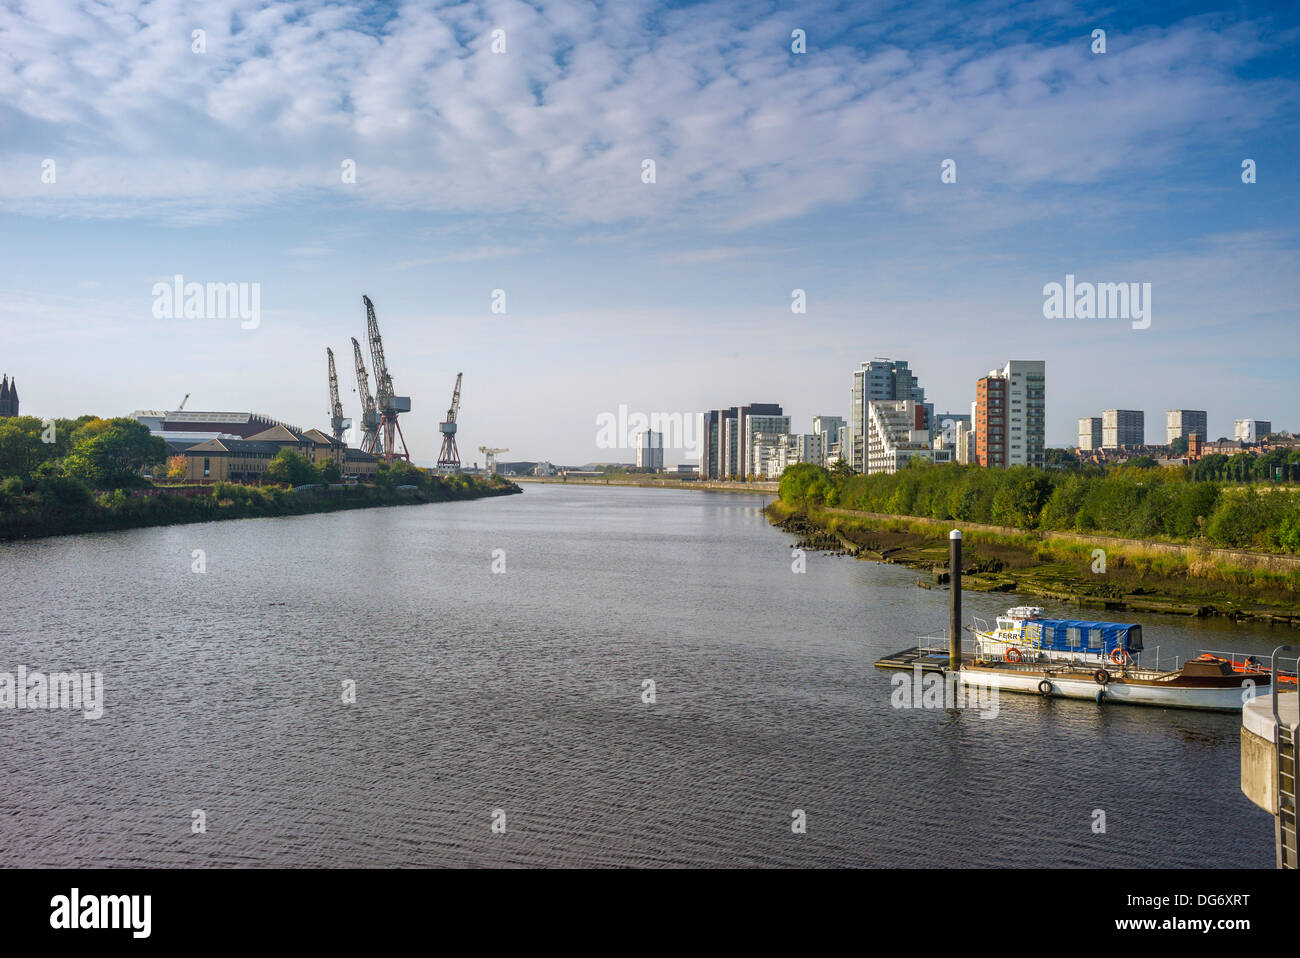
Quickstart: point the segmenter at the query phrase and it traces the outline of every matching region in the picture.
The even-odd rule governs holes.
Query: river
[[[0,709],[0,866],[655,866],[1150,866],[1273,867],[1272,820],[1239,792],[1239,717],[1002,695],[993,717],[975,711],[893,707],[891,676],[871,663],[947,626],[947,592],[918,589],[913,569],[809,553],[805,574],[792,573],[791,538],[761,517],[762,496],[670,490],[529,485],[519,497],[213,523],[0,543],[5,613],[0,619],[0,670],[102,671],[105,690],[102,718],[61,710]],[[1294,636],[1159,616],[1136,616],[1163,658],[1205,647],[1265,651]],[[1016,597],[966,593],[966,613],[992,617]]]

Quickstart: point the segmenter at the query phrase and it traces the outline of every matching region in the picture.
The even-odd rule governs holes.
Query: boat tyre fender
[[[1053,688],[1052,684],[1048,679],[1044,678],[1038,684],[1038,690],[1042,695],[1047,696],[1051,694]]]
[[[1106,686],[1110,682],[1111,678],[1110,673],[1103,669],[1099,669],[1094,676],[1098,684],[1102,686]]]

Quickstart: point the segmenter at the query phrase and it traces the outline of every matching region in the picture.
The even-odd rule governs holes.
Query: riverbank
[[[738,482],[734,481],[688,480],[639,475],[613,474],[606,477],[583,477],[579,478],[559,476],[547,477],[515,477],[513,481],[518,482],[574,485],[623,486],[653,488],[688,489],[773,495],[779,492],[779,483],[775,481]]]
[[[947,534],[951,528],[963,529],[965,551],[963,587],[979,591],[1016,593],[1092,609],[1251,619],[1300,629],[1300,560],[1290,557],[1106,537],[1033,532],[957,521],[876,515],[829,507],[796,508],[778,499],[765,509],[769,522],[800,537],[800,547],[841,553],[925,570],[917,585],[929,588],[946,584]]]
[[[163,487],[85,495],[73,485],[53,486],[41,492],[0,497],[0,541],[245,518],[289,516],[354,509],[467,500],[522,493],[518,485],[499,477],[484,478],[461,475],[453,477],[434,477],[419,485],[387,485],[319,486],[294,490],[277,486],[261,487],[222,483],[209,487]]]

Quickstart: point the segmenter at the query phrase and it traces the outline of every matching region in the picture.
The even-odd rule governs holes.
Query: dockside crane
[[[509,448],[496,448],[480,446],[477,450],[485,455],[485,464],[487,472],[491,475],[496,475],[496,457],[502,453],[508,452]]]
[[[462,377],[464,373],[458,373],[451,402],[446,421],[442,422],[440,426],[443,437],[442,446],[437,462],[438,467],[449,471],[460,472],[461,466],[456,442],[457,420],[460,403]]]
[[[332,432],[335,439],[340,442],[344,442],[344,432],[351,427],[351,419],[344,417],[342,404],[340,398],[334,356],[331,348],[327,347],[329,389],[330,393],[330,420]]]
[[[375,401],[370,392],[368,377],[360,345],[354,336],[351,340],[354,350],[354,355],[357,386],[362,401],[362,436],[360,447],[362,451],[376,455],[381,455],[379,425],[379,418]]]
[[[398,413],[411,411],[410,396],[395,396],[392,378],[387,367],[373,302],[364,294],[363,301],[366,309],[368,334],[372,361],[376,379],[375,402],[379,418],[379,430],[383,453],[379,453],[390,466],[396,457],[409,461],[409,454],[398,420]],[[401,439],[402,453],[396,453],[396,441]]]

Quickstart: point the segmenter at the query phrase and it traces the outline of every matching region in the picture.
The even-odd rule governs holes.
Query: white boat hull
[[[1042,671],[990,669],[965,667],[959,673],[960,681],[965,686],[997,689],[1001,691],[1097,701],[1100,693],[1101,701],[1174,708],[1205,709],[1223,711],[1240,711],[1248,698],[1246,680],[1239,686],[1208,688],[1138,684],[1117,676],[1103,686],[1090,675],[1044,675]],[[1051,683],[1050,691],[1039,690],[1043,680]]]

